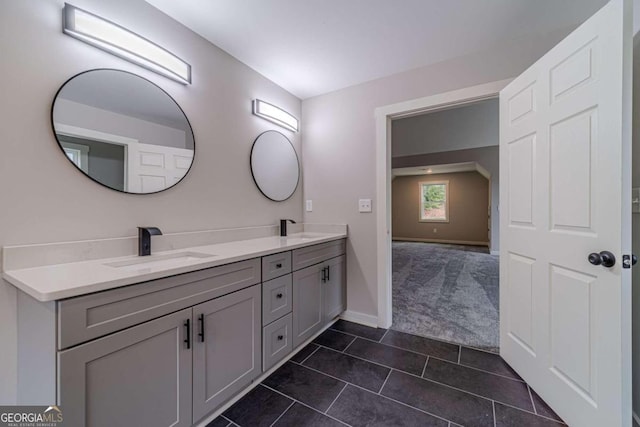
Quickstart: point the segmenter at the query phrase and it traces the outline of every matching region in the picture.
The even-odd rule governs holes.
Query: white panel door
[[[161,191],[172,186],[185,176],[193,160],[193,150],[149,144],[136,143],[127,145],[127,188],[129,192],[138,193],[145,193]]]
[[[630,270],[622,268],[622,256],[630,251],[630,147],[631,41],[630,6],[626,0],[613,0],[504,89],[500,94],[501,246],[500,296],[501,318],[501,355],[553,408],[570,426],[631,426],[631,295]],[[588,255],[610,250],[618,260],[612,268],[590,264]]]

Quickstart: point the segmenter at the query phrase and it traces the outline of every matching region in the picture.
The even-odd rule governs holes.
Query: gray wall
[[[302,192],[300,187],[291,199],[281,203],[270,202],[255,187],[248,167],[251,145],[258,134],[269,129],[278,129],[291,139],[296,149],[300,151],[300,136],[279,128],[251,114],[251,99],[265,99],[300,117],[300,100],[141,0],[75,0],[73,4],[114,21],[154,41],[189,62],[193,68],[193,84],[185,86],[129,63],[63,34],[61,30],[61,12],[64,0],[0,1],[0,51],[3,55],[0,84],[0,138],[2,149],[0,160],[0,246],[104,238],[135,235],[137,224],[157,225],[165,232],[172,232],[273,224],[280,218],[302,219]],[[118,68],[138,74],[154,82],[168,92],[184,110],[194,129],[197,151],[191,172],[179,185],[161,193],[143,196],[123,194],[103,187],[82,176],[69,162],[58,147],[50,123],[51,103],[58,88],[70,77],[82,71],[94,68]],[[4,282],[0,284],[0,404],[15,403],[16,373],[16,289]]]
[[[305,100],[302,106],[302,132],[304,136],[303,153],[305,199],[313,199],[313,212],[304,212],[306,222],[349,223],[349,236],[347,255],[348,310],[377,318],[376,213],[358,213],[358,198],[371,198],[375,206],[376,177],[375,166],[375,109],[386,105],[516,76],[543,55],[571,30],[545,34],[540,38],[531,38],[524,42],[509,41],[492,49],[391,76]]]
[[[479,148],[409,156],[405,157],[394,157],[392,160],[392,167],[397,168],[472,162],[476,162],[489,172],[491,176],[490,182],[491,200],[491,234],[490,247],[491,251],[495,253],[499,251],[499,146],[491,146]]]
[[[449,151],[499,145],[499,120],[498,99],[492,99],[467,106],[417,116],[393,121],[392,130],[392,157],[402,157],[411,155]]]

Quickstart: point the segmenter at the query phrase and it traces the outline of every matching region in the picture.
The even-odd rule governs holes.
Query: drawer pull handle
[[[326,277],[327,281],[330,281],[330,266],[327,266],[327,275]]]
[[[190,319],[188,319],[184,322],[184,326],[186,329],[185,333],[186,339],[185,337],[184,341],[186,344],[186,348],[189,349],[191,348],[191,334],[190,323]]]
[[[279,299],[283,298],[283,294],[282,293],[278,293],[276,296],[277,299]]]
[[[200,342],[204,342],[205,341],[204,332],[204,314],[200,314],[199,318],[200,328],[200,332],[198,333],[200,340]]]
[[[278,335],[277,339],[280,341],[282,341],[284,338],[284,336],[282,335]]]
[[[276,268],[282,268],[282,263],[278,263],[277,265],[276,263]]]

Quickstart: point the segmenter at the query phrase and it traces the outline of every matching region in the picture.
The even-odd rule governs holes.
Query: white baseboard
[[[640,416],[635,412],[633,412],[634,427],[640,427]]]
[[[344,320],[376,328],[378,327],[378,317],[358,312],[347,310],[339,316]]]
[[[442,239],[433,239],[419,238],[403,237],[393,236],[392,239],[394,241],[400,241],[417,242],[430,243],[453,244],[463,245],[480,246],[489,246],[489,242],[477,241],[450,240]]]
[[[500,255],[500,251],[498,250],[493,250],[489,252],[491,253],[489,254],[494,255]]]

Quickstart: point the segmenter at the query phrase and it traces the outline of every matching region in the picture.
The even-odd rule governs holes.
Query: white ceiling
[[[302,99],[493,47],[510,40],[532,37],[558,30],[571,30],[605,4],[605,0],[323,0],[145,0],[201,35],[233,56]]]

